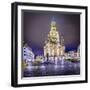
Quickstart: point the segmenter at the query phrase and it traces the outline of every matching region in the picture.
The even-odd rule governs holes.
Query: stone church
[[[44,45],[44,57],[60,57],[64,55],[65,48],[64,43],[64,39],[62,35],[61,36],[60,32],[58,32],[55,20],[52,20],[50,26],[50,32],[48,33],[47,40],[45,40]]]

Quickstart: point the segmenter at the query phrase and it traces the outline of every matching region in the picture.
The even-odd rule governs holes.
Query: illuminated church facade
[[[50,26],[50,32],[48,33],[47,40],[45,40],[44,45],[44,57],[58,57],[63,56],[65,51],[64,40],[63,36],[59,33],[57,29],[56,22],[53,20],[52,19]]]

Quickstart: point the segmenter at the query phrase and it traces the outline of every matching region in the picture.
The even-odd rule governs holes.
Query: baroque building
[[[47,40],[45,40],[44,47],[44,57],[60,57],[64,55],[65,48],[64,43],[64,39],[62,35],[60,35],[57,29],[56,22],[53,20],[52,19],[50,26],[50,32],[48,33]]]

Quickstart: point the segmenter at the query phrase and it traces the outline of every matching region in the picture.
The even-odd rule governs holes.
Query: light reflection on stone
[[[73,63],[69,61],[61,60],[57,61],[53,62],[55,63],[45,63],[47,64],[43,63],[39,64],[40,65],[36,65],[32,66],[34,65],[29,66],[28,65],[26,69],[25,67],[24,73],[24,77],[40,76],[45,76],[60,75],[73,75],[71,74],[75,75],[73,74],[77,75],[80,74],[80,62],[76,63],[78,62]]]

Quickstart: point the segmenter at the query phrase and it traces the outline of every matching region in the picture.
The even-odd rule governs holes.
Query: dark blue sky
[[[64,36],[66,51],[72,50],[76,50],[78,46],[80,43],[80,14],[78,13],[74,13],[58,12],[38,11],[34,11],[28,10],[30,11],[22,11],[22,32],[23,30],[22,34],[23,32],[22,37],[23,41],[29,45],[32,49],[35,54],[43,54],[43,50],[44,42],[47,38],[47,34],[49,33],[50,29],[50,24],[52,20],[53,16],[57,24],[57,30],[58,30],[60,34]]]

